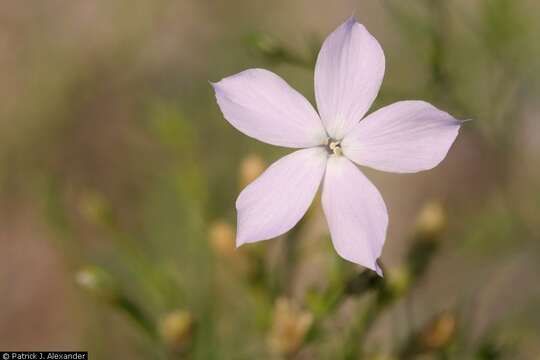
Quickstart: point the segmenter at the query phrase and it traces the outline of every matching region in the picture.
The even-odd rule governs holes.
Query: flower
[[[238,216],[236,245],[240,245],[273,238],[283,234],[296,225],[306,212],[322,182],[322,205],[329,227],[334,247],[341,257],[383,274],[377,263],[385,241],[388,222],[388,212],[380,193],[355,164],[397,173],[411,173],[433,168],[443,160],[459,131],[461,121],[423,101],[401,101],[382,108],[364,117],[377,95],[384,75],[385,59],[381,46],[363,25],[350,18],[326,39],[318,55],[315,70],[315,91],[318,113],[309,102],[276,74],[262,69],[249,69],[212,84],[218,104],[226,120],[246,135],[274,145],[300,149],[273,163],[265,172],[242,191],[236,202]]]

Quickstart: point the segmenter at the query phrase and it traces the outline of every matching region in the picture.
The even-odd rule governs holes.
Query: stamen
[[[329,153],[332,153],[338,156],[339,156],[343,154],[342,149],[339,141],[334,140],[329,138],[327,147],[329,151]]]

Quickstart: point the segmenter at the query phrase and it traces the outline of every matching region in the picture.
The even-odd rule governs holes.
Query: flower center
[[[343,154],[341,146],[340,141],[329,138],[328,141],[326,148],[329,153],[332,154],[332,153],[339,156]]]

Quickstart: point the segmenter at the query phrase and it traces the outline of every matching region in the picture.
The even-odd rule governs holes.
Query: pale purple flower
[[[213,84],[220,109],[231,124],[246,135],[267,143],[292,148],[302,148],[275,162],[258,178],[241,192],[236,202],[238,217],[236,246],[277,237],[290,230],[305,215],[322,181],[322,205],[329,227],[333,245],[341,257],[381,273],[377,260],[381,254],[387,232],[388,214],[384,201],[376,188],[364,175],[355,164],[397,173],[411,173],[433,168],[443,160],[458,134],[461,121],[425,102],[419,101],[401,101],[385,107],[363,118],[374,101],[382,83],[385,67],[384,53],[376,39],[360,24],[351,17],[326,39],[317,58],[315,73],[315,93],[319,114],[309,102],[276,74],[262,69],[249,69]]]

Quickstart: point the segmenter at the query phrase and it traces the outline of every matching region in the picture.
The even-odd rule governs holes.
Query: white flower
[[[291,229],[305,214],[322,182],[322,203],[335,249],[343,258],[381,273],[376,261],[380,257],[385,240],[388,222],[387,209],[379,192],[354,163],[380,170],[401,173],[416,172],[433,168],[442,161],[457,136],[461,123],[450,115],[423,101],[401,101],[383,108],[363,118],[376,98],[384,76],[385,62],[384,53],[376,39],[352,17],[334,31],[325,41],[318,55],[315,72],[315,92],[319,114],[305,98],[274,73],[261,69],[250,69],[224,79],[214,84],[217,101],[224,116],[233,126],[248,136],[270,144],[294,148],[302,148],[275,162],[264,173],[241,192],[236,203],[238,214],[236,246],[279,236]]]

